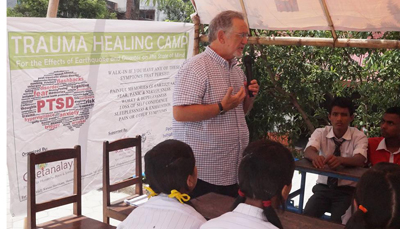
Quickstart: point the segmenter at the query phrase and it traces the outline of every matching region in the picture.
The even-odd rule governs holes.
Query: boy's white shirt
[[[155,228],[160,229],[198,229],[202,224],[206,222],[205,218],[197,212],[194,208],[189,205],[180,203],[176,198],[170,198],[165,194],[160,194],[160,195],[152,197],[145,203],[132,211],[126,219],[117,226],[117,229],[151,229]]]
[[[345,133],[342,137],[345,141],[343,143],[340,148],[341,152],[341,157],[352,157],[357,154],[363,155],[367,163],[367,155],[368,139],[364,133],[353,127],[349,127]],[[323,128],[317,128],[310,137],[308,142],[305,148],[306,149],[310,146],[312,146],[318,150],[320,155],[326,157],[333,154],[335,149],[335,145],[332,139],[335,137],[332,126],[327,126]],[[357,183],[354,181],[339,179],[338,184],[340,186],[348,185],[355,187]],[[327,184],[328,176],[319,175],[317,181],[318,184]]]

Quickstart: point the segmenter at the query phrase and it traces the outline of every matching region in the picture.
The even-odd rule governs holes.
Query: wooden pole
[[[194,0],[191,0],[191,2],[194,8],[196,14],[197,12],[198,14],[197,9],[197,8]]]
[[[250,30],[250,24],[249,24],[247,12],[244,4],[243,0],[240,0],[241,5],[243,14],[244,16],[249,29],[249,35],[251,35]]]
[[[199,52],[199,47],[200,37],[199,39],[200,33],[199,31],[200,27],[200,19],[196,12],[191,15],[191,20],[193,21],[194,25],[194,41],[193,52],[193,56],[197,55]]]
[[[47,16],[45,17],[50,18],[55,18],[57,17],[57,13],[59,4],[59,0],[49,0],[48,8],[47,12]]]
[[[386,49],[400,49],[400,40],[389,40],[367,39],[346,39],[340,38],[335,41],[331,38],[314,38],[292,37],[249,37],[248,44],[276,45],[286,45],[309,46],[332,47],[352,47],[363,48]],[[205,35],[200,35],[200,42],[208,42],[208,37]]]
[[[334,39],[335,41],[337,38],[337,37],[333,23],[325,0],[321,0],[322,6],[323,4],[323,9],[328,22],[329,27],[331,28],[331,32]]]

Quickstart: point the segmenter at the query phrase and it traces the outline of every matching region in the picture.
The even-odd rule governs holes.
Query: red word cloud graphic
[[[33,124],[40,123],[46,129],[53,130],[61,126],[66,126],[72,131],[76,128],[80,128],[85,122],[89,118],[90,112],[94,105],[95,100],[93,91],[87,82],[80,76],[78,74],[71,71],[55,71],[37,79],[32,82],[25,91],[22,97],[21,106],[21,113],[25,121]]]

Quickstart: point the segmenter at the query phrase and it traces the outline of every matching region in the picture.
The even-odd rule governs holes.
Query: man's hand
[[[249,91],[252,92],[252,93],[255,98],[259,91],[259,86],[257,82],[258,81],[254,79],[249,83],[251,84],[247,87],[247,82],[244,82],[245,89],[246,88],[247,88],[246,92],[247,96]]]
[[[314,167],[317,168],[323,168],[325,164],[325,157],[321,155],[319,155],[319,151],[313,146],[309,146],[305,149],[304,153],[304,157],[311,161]]]
[[[249,86],[247,86],[247,82],[244,82],[245,93],[245,97],[243,109],[245,114],[247,115],[249,113],[253,106],[254,101],[259,91],[259,86],[256,80],[252,80]],[[254,97],[250,97],[249,95],[249,91],[252,92],[253,96]]]
[[[232,87],[229,87],[226,94],[222,100],[221,103],[223,107],[224,111],[228,111],[235,108],[240,104],[242,103],[246,96],[246,92],[244,88],[245,87],[241,87],[239,91],[239,92],[234,95],[232,95],[233,89]]]
[[[331,155],[327,157],[324,162],[326,164],[330,167],[328,168],[334,169],[341,165],[342,164],[341,159],[341,157],[333,156],[335,155]]]
[[[315,157],[312,161],[313,166],[317,168],[323,168],[325,164],[325,157],[324,157],[320,155],[319,155]]]

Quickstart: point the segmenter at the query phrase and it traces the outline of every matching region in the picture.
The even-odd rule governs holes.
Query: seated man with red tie
[[[395,163],[400,165],[400,107],[392,107],[388,108],[384,114],[380,125],[382,137],[376,137],[368,139],[368,159],[372,166],[380,162],[386,162]]]
[[[317,168],[322,168],[326,166],[332,169],[334,169],[341,165],[346,166],[354,166],[363,167],[367,161],[367,148],[368,140],[364,133],[353,127],[348,127],[354,117],[354,106],[351,100],[337,96],[331,103],[328,117],[332,126],[328,126],[316,129],[310,138],[305,150],[304,155],[307,159],[311,160],[313,165]],[[314,194],[309,199],[304,210],[304,214],[315,217],[320,217],[326,212],[331,212],[331,221],[341,223],[341,217],[350,205],[356,182],[323,176],[318,177],[317,183],[312,190]]]

